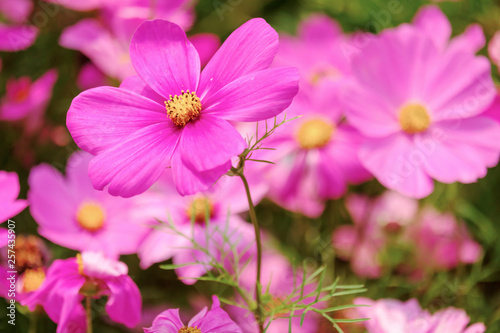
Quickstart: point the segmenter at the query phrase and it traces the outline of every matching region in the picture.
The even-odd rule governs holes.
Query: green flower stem
[[[244,172],[239,172],[239,176],[242,180],[245,187],[246,192],[249,205],[249,212],[251,221],[254,227],[256,240],[257,252],[257,264],[256,283],[255,288],[256,300],[257,306],[255,310],[255,315],[259,325],[259,329],[260,333],[264,333],[264,329],[262,319],[261,294],[261,282],[260,284],[261,276],[262,254],[262,245],[259,225],[252,199],[248,183],[246,178],[243,173]]]
[[[86,308],[86,315],[87,329],[87,333],[93,333],[92,322],[92,313],[91,302],[91,298],[90,296],[86,296],[85,298]]]

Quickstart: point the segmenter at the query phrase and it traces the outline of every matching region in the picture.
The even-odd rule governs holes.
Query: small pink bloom
[[[10,21],[16,23],[22,23],[26,22],[33,9],[34,5],[32,1],[28,0],[2,0],[0,3],[0,12]]]
[[[237,215],[248,211],[248,203],[245,190],[242,182],[238,177],[224,177],[218,181],[213,190],[195,195],[182,197],[178,194],[172,181],[170,173],[166,173],[164,177],[148,192],[143,195],[139,200],[144,203],[143,213],[163,221],[168,224],[171,222],[177,230],[194,239],[197,244],[209,250],[214,257],[220,259],[222,251],[226,251],[226,261],[231,259],[227,256],[231,250],[227,247],[251,250],[254,239],[252,226]],[[180,236],[168,226],[158,225],[143,242],[138,252],[141,262],[141,267],[146,268],[155,263],[164,261],[172,258],[175,265],[193,264],[175,269],[184,284],[194,284],[197,277],[201,276],[212,268],[209,264],[212,260],[205,254],[196,248],[191,239]],[[263,197],[267,187],[249,178],[254,204],[258,203]],[[208,213],[209,223],[205,222]]]
[[[56,70],[50,70],[34,82],[28,77],[22,77],[18,79],[11,79],[7,82],[6,95],[1,101],[0,108],[0,120],[15,121],[25,119],[28,131],[31,131],[41,126],[42,119],[52,95],[53,88],[58,76]]]
[[[205,308],[190,320],[188,324],[184,325],[179,315],[179,309],[173,309],[165,311],[156,317],[151,328],[144,328],[144,333],[176,333],[185,331],[188,332],[197,330],[203,333],[242,333],[241,329],[229,316],[225,311],[220,308],[220,303],[217,297],[213,295],[213,304],[211,310]]]
[[[174,181],[179,192],[183,195],[192,194],[206,189],[231,168],[231,158],[241,153],[246,147],[245,141],[229,121],[257,121],[273,117],[288,107],[298,90],[298,76],[296,70],[290,68],[268,69],[278,47],[278,35],[263,19],[253,19],[235,31],[226,41],[212,58],[200,75],[200,61],[198,53],[179,26],[166,21],[158,20],[144,22],[134,35],[131,46],[131,56],[134,67],[140,78],[134,77],[127,84],[127,88],[99,87],[84,92],[74,99],[67,116],[67,126],[77,144],[83,149],[97,156],[90,163],[89,174],[95,188],[101,190],[107,187],[110,194],[128,197],[142,193],[153,185],[168,167],[172,168]]]
[[[76,152],[69,158],[65,178],[51,166],[43,164],[33,168],[28,181],[30,186],[28,197],[31,205],[30,210],[32,215],[39,225],[39,234],[55,243],[68,248],[80,251],[100,251],[113,258],[117,258],[121,254],[130,254],[135,253],[140,243],[149,230],[144,224],[148,221],[149,217],[143,215],[134,200],[113,197],[105,192],[97,191],[93,188],[87,173],[88,166],[91,156],[83,152]]]
[[[468,327],[470,319],[467,315],[464,310],[451,307],[441,310],[432,315],[426,310],[422,310],[416,298],[405,302],[394,299],[383,299],[375,301],[365,298],[356,298],[353,304],[362,305],[369,305],[356,308],[357,318],[371,318],[363,323],[366,328],[368,333],[439,333],[443,332],[450,333],[483,333],[487,328],[481,323],[474,324]]]
[[[76,257],[64,260],[56,260],[48,270],[46,278],[38,290],[32,293],[29,297],[22,301],[22,304],[28,306],[32,312],[37,305],[41,305],[51,319],[58,324],[57,333],[70,332],[86,332],[85,310],[81,301],[87,296],[97,299],[103,296],[107,296],[106,311],[112,320],[131,328],[139,323],[141,314],[141,297],[139,289],[128,275],[128,268],[124,263],[105,258],[102,254],[93,252],[84,252]]]
[[[423,10],[418,16],[414,25],[404,24],[396,28],[386,30],[373,38],[360,54],[353,56],[352,69],[353,80],[346,90],[344,101],[348,107],[347,117],[349,122],[367,137],[359,155],[362,163],[384,186],[415,198],[425,197],[434,191],[433,179],[445,183],[461,182],[471,183],[486,175],[488,167],[493,167],[498,163],[500,152],[500,125],[488,118],[481,115],[491,103],[496,92],[491,76],[491,66],[487,58],[474,55],[484,44],[484,36],[479,26],[471,26],[461,35],[449,40],[449,21],[436,9],[431,7]],[[370,54],[370,61],[366,60],[366,54]]]
[[[20,192],[20,188],[18,175],[14,172],[8,172],[0,170],[0,223],[4,222],[23,211],[28,205],[28,202],[25,200],[17,199]],[[5,235],[0,235],[0,247],[2,247],[4,242],[6,243],[6,237],[2,237]]]
[[[25,23],[33,9],[33,2],[29,0],[2,0],[0,3],[0,16],[4,16],[11,24],[7,25],[0,23],[0,51],[14,52],[22,50],[27,48],[33,44],[38,34],[38,30],[35,26],[22,25]]]
[[[317,217],[324,211],[324,204],[326,200],[340,198],[347,190],[348,184],[359,184],[371,178],[371,174],[362,166],[358,158],[359,145],[362,139],[361,135],[343,120],[342,108],[333,92],[337,88],[325,82],[323,85],[306,90],[302,90],[286,112],[288,119],[302,114],[302,117],[291,122],[278,129],[271,137],[264,142],[264,146],[277,149],[259,154],[259,159],[269,160],[277,164],[268,167],[264,172],[270,185],[270,198],[289,210],[298,212],[311,217]]]
[[[410,224],[416,217],[418,209],[418,201],[402,196],[395,192],[388,191],[381,196],[373,200],[357,195],[350,195],[345,202],[354,223],[353,227],[348,225],[337,228],[333,235],[333,245],[339,257],[351,261],[351,268],[357,275],[372,278],[378,278],[382,273],[382,264],[379,257],[386,245],[388,233],[396,232]]]

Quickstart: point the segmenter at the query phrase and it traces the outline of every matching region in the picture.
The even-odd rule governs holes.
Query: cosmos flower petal
[[[425,173],[422,158],[423,152],[418,149],[405,134],[395,134],[385,138],[373,139],[366,142],[360,151],[360,159],[362,163],[369,171],[373,173],[382,184],[388,188],[396,190],[405,195],[415,198],[422,198],[427,196],[432,192],[434,187],[432,179]]]
[[[449,49],[456,51],[462,50],[468,52],[473,52],[475,53],[479,51],[485,46],[486,42],[486,38],[483,31],[482,27],[478,24],[470,24],[462,34],[455,37],[451,40]]]
[[[241,329],[229,316],[225,311],[220,308],[220,302],[216,296],[213,296],[213,303],[212,307],[202,318],[198,318],[194,317],[189,323],[189,326],[194,327],[198,327],[202,332],[211,333],[242,333]]]
[[[189,37],[189,39],[196,49],[200,57],[201,67],[205,66],[216,52],[220,46],[221,42],[218,36],[214,34],[208,33],[200,33]]]
[[[14,52],[18,51],[23,50],[31,46],[34,42],[37,36],[39,31],[36,27],[30,26],[7,26],[0,23],[0,51]]]
[[[83,92],[74,99],[67,114],[67,127],[76,143],[81,148],[95,155],[122,142],[129,135],[147,126],[158,123],[168,123],[168,118],[164,107],[149,99],[124,89],[109,87],[99,87]]]
[[[170,309],[163,312],[154,319],[153,323],[151,328],[144,328],[144,333],[178,333],[179,331],[184,325],[181,320],[179,314],[179,309]]]
[[[323,14],[313,14],[304,21],[300,23],[298,30],[298,35],[299,39],[312,44],[320,42],[331,42],[335,39],[342,36],[342,29],[339,24],[328,16]]]
[[[258,121],[274,117],[287,108],[291,103],[298,90],[298,84],[299,78],[298,71],[294,68],[276,68],[248,74],[237,79],[222,88],[216,93],[203,100],[203,105],[205,106],[204,113],[218,116],[231,121]],[[277,76],[281,79],[276,80]]]
[[[433,5],[429,5],[421,8],[416,15],[413,20],[413,24],[423,32],[433,39],[437,46],[443,49],[447,47],[452,32],[452,28],[450,23],[448,19],[444,13],[437,6]]]
[[[268,68],[271,64],[278,50],[279,45],[277,32],[264,20],[260,18],[256,18],[250,20],[237,29],[230,35],[208,63],[201,75],[200,84],[198,89],[199,95],[203,97],[213,94],[226,85],[243,75]]]
[[[106,304],[106,311],[112,320],[116,322],[121,323],[130,328],[136,326],[139,322],[141,318],[141,311],[142,301],[140,292],[137,286],[128,275],[122,275],[118,277],[107,281],[106,284],[111,294]]]
[[[222,165],[210,170],[202,171],[197,171],[182,163],[180,152],[176,151],[172,157],[172,171],[174,182],[179,193],[184,196],[207,190],[214,183],[231,168],[231,162],[228,161]]]
[[[152,186],[160,177],[170,163],[170,159],[179,138],[178,129],[170,122],[166,121],[143,128],[122,140],[122,142],[111,147],[94,158],[89,164],[89,175],[95,189],[102,190],[108,185],[108,191],[111,195],[129,197],[140,194]]]
[[[149,267],[153,264],[167,260],[171,258],[184,248],[191,246],[190,241],[169,230],[153,230],[149,236],[144,241],[139,249],[138,254],[141,268],[145,269]]]
[[[182,157],[183,162],[187,163],[198,171],[209,170],[224,164],[233,157],[238,155],[243,152],[247,145],[239,132],[227,121],[211,115],[202,114],[198,120],[190,122],[184,127],[178,148]]]
[[[16,172],[12,172],[0,171],[0,223],[1,223],[12,217],[16,215],[26,208],[29,203],[25,200],[17,200],[20,191],[19,178]]]
[[[165,108],[165,98],[161,96],[148,86],[146,84],[139,76],[135,75],[136,76],[130,76],[123,80],[119,88],[131,91],[154,101],[155,101],[161,105],[164,110]]]
[[[130,48],[130,53],[133,65],[136,71],[146,84],[159,94],[166,98],[172,95],[180,94],[182,90],[196,91],[198,83],[200,71],[200,59],[198,53],[192,43],[188,40],[184,31],[177,24],[162,20],[145,21],[137,30],[133,36]]]
[[[431,177],[441,182],[448,183],[452,183],[458,181],[464,183],[471,183],[485,176],[487,172],[487,167],[492,167],[497,164],[500,156],[500,126],[493,120],[483,117],[475,117],[461,120],[444,122],[435,125],[444,135],[438,138],[423,134],[416,137],[416,145],[429,155],[425,159],[425,170]]]

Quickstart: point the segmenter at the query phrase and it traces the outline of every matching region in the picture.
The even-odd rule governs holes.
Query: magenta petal
[[[129,135],[152,124],[170,122],[166,114],[165,108],[151,100],[126,90],[112,87],[99,87],[83,92],[73,100],[67,115],[67,127],[76,143],[81,148],[95,155],[102,151],[122,142]]]
[[[231,124],[224,120],[214,116],[202,114],[198,120],[190,122],[184,127],[179,144],[179,151],[182,157],[182,161],[188,164],[196,170],[201,171],[209,170],[224,164],[233,157],[238,155],[243,152],[247,145],[241,135]]]
[[[413,21],[416,27],[417,27],[427,35],[434,40],[434,41],[439,48],[444,49],[447,47],[452,32],[452,28],[450,23],[448,19],[444,13],[437,6],[433,5],[422,7],[416,15]]]
[[[179,331],[184,325],[181,320],[179,314],[179,309],[171,309],[163,312],[154,319],[153,324],[151,328],[144,328],[144,333],[178,333]]]
[[[220,308],[220,303],[217,297],[214,296],[212,309],[207,312],[204,316],[196,316],[190,321],[188,325],[192,327],[196,327],[200,329],[203,333],[242,333],[241,329],[229,316],[225,311]]]
[[[26,200],[17,200],[20,190],[19,179],[17,173],[11,172],[0,171],[0,223],[4,222],[8,219],[16,215],[26,208],[28,204]]]
[[[188,195],[207,190],[223,175],[231,168],[231,162],[229,161],[226,163],[213,169],[200,172],[194,170],[183,162],[178,151],[172,156],[172,170],[174,182],[178,191],[182,195]]]
[[[130,48],[130,53],[133,65],[137,73],[146,83],[149,86],[159,94],[167,98],[171,95],[180,94],[182,90],[186,90],[195,91],[198,84],[200,69],[200,60],[197,52],[195,48],[187,38],[185,32],[177,25],[168,21],[158,20],[144,22],[138,29],[133,36]]]
[[[240,76],[268,68],[271,64],[278,50],[279,45],[277,33],[266,21],[260,18],[250,20],[234,31],[226,40],[221,47],[208,63],[201,75],[200,84],[198,89],[199,95],[203,96],[214,93]]]
[[[27,48],[33,44],[38,34],[38,30],[36,27],[28,26],[6,26],[0,23],[0,51],[13,52],[23,50]]]
[[[128,275],[122,275],[118,277],[107,281],[106,284],[110,292],[110,296],[106,306],[106,311],[112,320],[116,322],[121,323],[131,328],[137,325],[141,318],[141,311],[142,301],[140,292],[137,286]]]
[[[239,78],[233,81],[202,101],[203,105],[207,108],[203,111],[207,114],[216,115],[230,121],[258,121],[274,117],[287,108],[291,103],[298,90],[298,85],[299,77],[297,69],[293,68],[276,68],[252,73]],[[276,80],[277,76],[281,79]]]
[[[112,195],[116,196],[129,197],[142,193],[149,188],[158,180],[165,169],[170,163],[170,159],[179,138],[178,130],[171,122],[167,121],[153,125],[141,129],[124,139],[118,144],[104,151],[93,159],[90,163],[89,168],[89,175],[95,189],[102,190],[109,185],[108,192]]]
[[[166,112],[165,105],[165,98],[158,94],[152,89],[148,86],[145,83],[139,76],[129,76],[120,84],[120,88],[134,92],[140,95],[157,102],[161,105],[163,110]]]
[[[395,134],[385,138],[377,139],[372,139],[366,142],[360,151],[360,159],[362,163],[377,179],[380,183],[390,189],[393,189],[407,196],[415,198],[422,198],[427,196],[432,193],[434,187],[432,179],[425,173],[423,164],[425,157],[424,153],[418,149],[407,135],[403,134]]]
[[[313,14],[304,21],[300,23],[298,30],[299,39],[305,40],[307,42],[313,44],[319,42],[332,42],[336,38],[342,36],[342,29],[339,24],[328,16],[323,14]]]
[[[217,35],[209,33],[200,33],[189,37],[189,39],[196,49],[200,57],[201,67],[205,66],[216,52],[220,46],[221,43],[219,38]]]

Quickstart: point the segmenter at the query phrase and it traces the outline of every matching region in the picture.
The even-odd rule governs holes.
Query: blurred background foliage
[[[485,251],[484,259],[473,265],[438,274],[416,284],[388,272],[379,280],[364,280],[354,275],[346,262],[335,259],[335,254],[331,246],[331,234],[333,229],[342,224],[349,224],[351,220],[342,200],[331,201],[321,218],[313,220],[285,211],[268,201],[262,202],[257,209],[263,228],[269,231],[280,242],[275,242],[297,265],[305,261],[312,269],[326,263],[331,273],[330,279],[337,275],[343,284],[365,283],[369,290],[364,296],[374,298],[418,298],[422,306],[434,311],[449,306],[465,308],[473,322],[484,321],[489,328],[487,332],[500,332],[500,166],[489,170],[488,175],[475,184],[438,185],[431,196],[423,200],[422,204],[431,204],[443,211],[449,211],[464,220],[477,241],[481,243]],[[385,28],[411,21],[418,9],[431,2],[418,0],[200,0],[196,7],[197,19],[189,34],[208,32],[218,34],[223,41],[233,30],[252,17],[263,17],[279,32],[294,34],[298,23],[312,13],[323,12],[336,19],[346,32],[363,31],[377,32]],[[32,22],[41,28],[41,33],[34,45],[26,51],[15,53],[0,53],[3,65],[0,74],[0,96],[4,95],[7,78],[25,76],[36,79],[51,68],[56,68],[60,75],[45,117],[49,124],[64,126],[67,110],[72,100],[79,92],[75,82],[81,65],[87,60],[80,52],[64,49],[58,45],[58,38],[64,28],[93,13],[78,13],[59,7],[49,7],[48,21]],[[19,174],[22,188],[21,197],[26,198],[28,176],[30,167],[40,163],[49,163],[63,172],[66,160],[77,148],[73,141],[63,147],[37,137],[20,143],[21,132],[19,128],[5,122],[0,122],[0,170],[15,171]],[[130,273],[141,289],[144,304],[191,308],[189,301],[199,294],[225,293],[224,287],[201,282],[193,286],[187,286],[178,281],[174,273],[161,270],[156,266],[144,271],[139,269],[136,255],[123,258],[130,268]],[[471,23],[481,23],[488,41],[500,27],[500,0],[467,0],[455,2],[440,2],[439,5],[451,21],[454,35],[461,33]],[[27,210],[15,218],[17,233],[36,234],[36,224]],[[383,189],[375,180],[351,190],[373,196],[381,193]],[[124,332],[128,331],[108,324],[103,320],[96,320],[94,332]],[[54,259],[74,256],[75,252],[50,243]],[[55,325],[44,316],[39,316],[38,332],[55,332]],[[28,318],[18,314],[15,332],[28,332]],[[23,159],[23,152],[28,147],[36,153],[30,160]],[[3,319],[0,323],[0,332],[8,332],[12,329]],[[395,251],[390,253],[390,260],[399,260],[405,256]],[[498,84],[500,80],[497,68],[492,68],[494,79]],[[37,1],[35,12],[47,7]],[[0,317],[4,317],[6,306],[0,306]],[[96,303],[96,310],[105,306],[103,301]],[[328,327],[320,332],[333,332]],[[348,332],[354,328],[344,326]],[[487,54],[485,47],[480,54]]]

